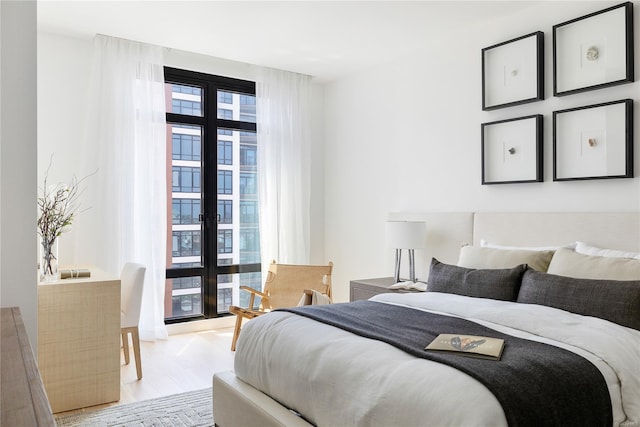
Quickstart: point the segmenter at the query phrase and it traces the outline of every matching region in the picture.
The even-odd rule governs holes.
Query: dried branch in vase
[[[42,275],[46,277],[51,276],[57,279],[57,255],[53,249],[59,236],[63,233],[69,231],[76,216],[79,212],[79,198],[83,192],[80,188],[82,182],[97,171],[78,180],[74,175],[68,184],[60,183],[50,186],[48,182],[48,176],[53,156],[52,156],[45,175],[43,186],[40,190],[41,193],[37,199],[39,214],[37,222],[38,235],[40,236],[42,248],[41,269]]]

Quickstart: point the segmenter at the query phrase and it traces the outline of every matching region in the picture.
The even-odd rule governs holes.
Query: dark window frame
[[[202,160],[204,165],[217,165],[217,145],[218,135],[228,135],[230,130],[252,132],[257,132],[257,123],[218,118],[218,91],[255,95],[256,91],[255,82],[170,67],[164,67],[166,83],[191,86],[202,89],[202,116],[171,113],[166,114],[167,123],[198,126],[202,127]],[[203,267],[167,268],[166,273],[167,279],[196,276],[200,275],[203,279],[202,288],[202,315],[165,319],[165,323],[225,316],[229,313],[218,313],[218,297],[217,274],[253,273],[261,271],[261,263],[221,265],[217,263],[218,250],[217,199],[217,173],[210,173],[205,166],[201,172],[203,221],[202,238]]]

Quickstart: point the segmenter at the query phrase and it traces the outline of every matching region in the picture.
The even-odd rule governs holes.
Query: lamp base
[[[415,260],[414,249],[408,249],[409,260],[409,264],[410,282],[416,282],[415,271]],[[400,276],[401,254],[402,249],[396,249],[395,266],[395,274],[394,278],[396,283],[401,282]]]

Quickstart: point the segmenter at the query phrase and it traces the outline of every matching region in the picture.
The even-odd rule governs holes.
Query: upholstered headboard
[[[564,212],[560,213],[552,212],[537,213],[533,212],[460,212],[455,213],[441,212],[429,213],[390,213],[388,220],[426,221],[428,248],[416,251],[416,271],[419,278],[426,278],[431,257],[435,257],[443,262],[453,264],[457,263],[460,247],[465,244],[479,245],[482,239],[494,244],[514,246],[540,246],[563,245],[577,241],[583,241],[595,246],[629,251],[640,252],[640,212],[621,213],[617,212],[579,213]]]
[[[479,245],[481,239],[494,243],[505,245],[537,246],[554,245],[563,245],[577,241],[583,241],[596,246],[631,251],[640,252],[640,213],[474,213],[473,244]]]

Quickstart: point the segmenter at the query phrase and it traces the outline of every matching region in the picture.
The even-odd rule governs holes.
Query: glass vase
[[[58,238],[52,241],[54,242],[49,242],[42,240],[40,249],[41,253],[40,262],[40,280],[44,282],[50,282],[58,280],[60,277],[58,267]]]

